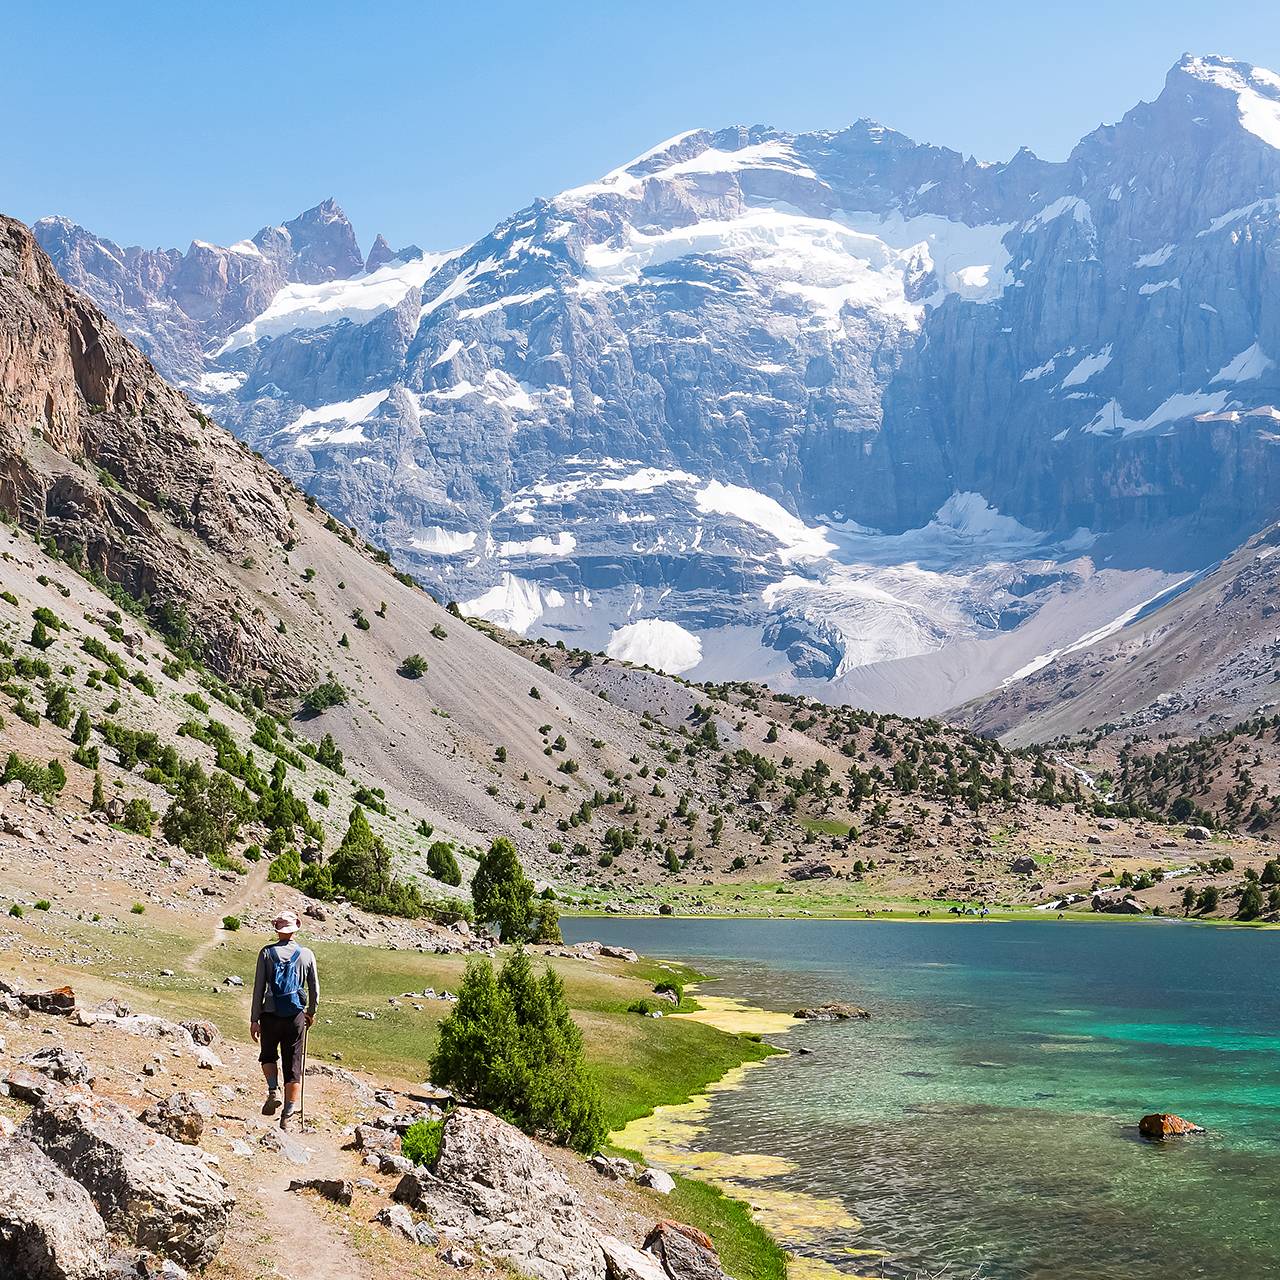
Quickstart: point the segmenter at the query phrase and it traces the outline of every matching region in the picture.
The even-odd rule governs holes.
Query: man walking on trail
[[[250,1033],[255,1042],[261,1042],[260,1061],[268,1090],[261,1114],[271,1116],[280,1108],[279,1066],[284,1068],[284,1105],[279,1127],[286,1129],[297,1110],[302,1080],[306,1030],[314,1023],[319,991],[315,955],[293,939],[300,926],[297,915],[286,911],[271,921],[278,940],[263,947],[258,956],[252,997]]]

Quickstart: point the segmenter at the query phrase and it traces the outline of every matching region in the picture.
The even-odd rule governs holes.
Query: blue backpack
[[[299,948],[290,956],[282,956],[274,944],[264,949],[267,962],[267,983],[271,992],[274,1012],[277,1016],[292,1017],[306,1010],[308,1001],[304,991],[302,952]]]

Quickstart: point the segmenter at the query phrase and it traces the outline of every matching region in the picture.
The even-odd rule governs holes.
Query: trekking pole
[[[304,1024],[302,1063],[302,1074],[300,1084],[299,1117],[299,1132],[304,1134],[306,1130],[305,1111],[305,1088],[307,1053],[309,1034],[309,1027]]]

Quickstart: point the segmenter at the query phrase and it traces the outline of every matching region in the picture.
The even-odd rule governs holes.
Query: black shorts
[[[278,1057],[282,1065],[285,1084],[300,1083],[302,1076],[304,1038],[306,1027],[306,1015],[304,1011],[292,1016],[281,1016],[265,1011],[261,1014],[260,1033],[261,1046],[259,1060],[263,1063],[275,1063]]]

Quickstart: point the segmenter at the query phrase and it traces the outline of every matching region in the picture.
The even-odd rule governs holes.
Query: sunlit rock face
[[[462,251],[435,254],[378,243],[365,261],[332,203],[230,249],[138,256],[55,220],[36,228],[62,273],[148,342],[152,357],[222,421],[443,595],[503,625],[704,678],[760,677],[785,688],[917,712],[935,712],[995,687],[1042,658],[1109,629],[1268,519],[1280,493],[1280,77],[1225,58],[1184,58],[1156,99],[1086,137],[1062,164],[1021,152],[1005,164],[983,164],[864,120],[842,131],[792,135],[761,128],[687,132],[590,184],[532,204]]]

